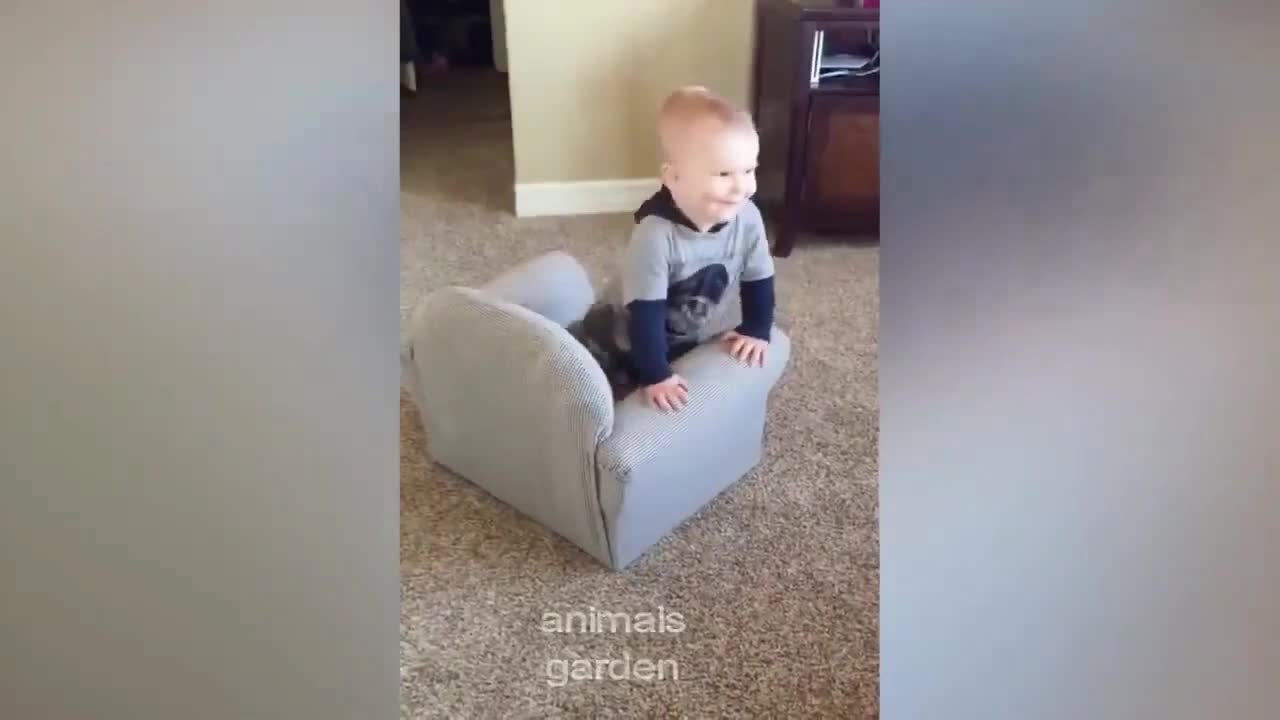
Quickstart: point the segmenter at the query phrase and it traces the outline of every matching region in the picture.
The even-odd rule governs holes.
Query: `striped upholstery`
[[[550,253],[520,265],[482,288],[447,287],[431,294],[412,312],[409,349],[402,358],[406,383],[416,399],[433,459],[617,570],[625,567],[759,461],[767,398],[789,359],[789,340],[777,329],[765,369],[742,367],[716,346],[702,346],[677,361],[676,370],[690,381],[690,403],[681,413],[667,414],[647,407],[638,393],[615,405],[604,373],[564,326],[582,316],[592,300],[590,283],[579,265],[564,253]]]
[[[702,345],[676,361],[672,368],[688,381],[689,402],[681,411],[669,414],[649,407],[638,392],[617,404],[613,433],[601,443],[599,459],[601,503],[605,509],[614,563],[624,567],[757,464],[761,454],[768,396],[786,366],[790,355],[790,339],[775,326],[764,369],[741,366],[716,344]]]

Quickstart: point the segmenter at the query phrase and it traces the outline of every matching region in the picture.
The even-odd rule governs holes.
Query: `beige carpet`
[[[431,462],[411,400],[402,400],[401,629],[403,717],[478,718],[724,717],[877,718],[878,714],[877,375],[878,253],[874,246],[827,240],[801,246],[790,259],[778,259],[779,321],[795,341],[792,364],[775,392],[763,464],[625,572],[617,575]],[[517,220],[510,214],[512,170],[509,118],[501,79],[445,80],[402,104],[402,309],[443,283],[479,283],[506,266],[541,252],[562,247],[600,273],[628,236],[627,215]],[[660,634],[609,632],[544,632],[546,614],[579,622],[573,611],[679,616]]]

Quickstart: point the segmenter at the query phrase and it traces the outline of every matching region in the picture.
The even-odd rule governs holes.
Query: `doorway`
[[[476,205],[503,212],[513,211],[514,170],[503,0],[401,0],[402,99],[401,104],[401,180],[403,201],[455,205]]]

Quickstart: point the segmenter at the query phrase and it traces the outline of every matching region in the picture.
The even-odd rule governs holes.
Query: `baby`
[[[665,411],[681,410],[687,402],[687,382],[672,370],[673,361],[718,334],[726,350],[737,360],[752,366],[763,366],[774,317],[774,268],[760,211],[751,200],[756,190],[755,172],[759,153],[759,139],[749,115],[701,87],[685,87],[671,94],[660,107],[657,132],[662,154],[661,188],[634,212],[635,225],[615,281],[608,286],[604,298],[568,330],[585,345],[604,370],[618,399],[640,388],[650,404]],[[742,321],[735,329],[728,329],[726,314],[734,291],[740,293]]]

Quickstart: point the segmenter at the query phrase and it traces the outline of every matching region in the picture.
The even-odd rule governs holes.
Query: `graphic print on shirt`
[[[669,286],[667,305],[667,318],[666,322],[668,338],[670,345],[698,342],[699,333],[723,300],[730,281],[728,269],[722,264],[717,263],[705,266],[688,277]]]

